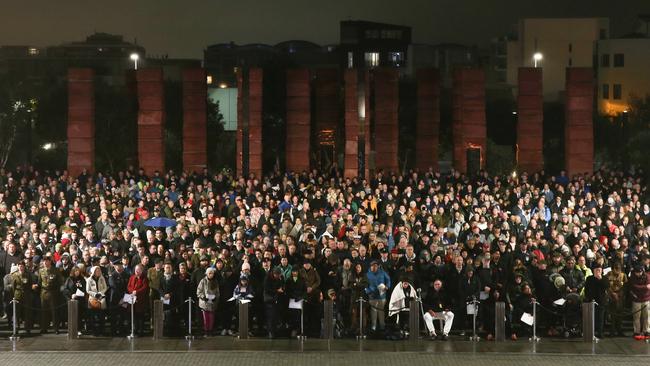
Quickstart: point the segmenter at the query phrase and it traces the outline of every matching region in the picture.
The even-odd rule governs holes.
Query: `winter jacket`
[[[378,269],[376,273],[370,270],[366,274],[368,285],[365,290],[370,300],[385,300],[387,291],[389,291],[391,287],[391,280],[389,276],[382,269]],[[381,284],[385,285],[384,291],[380,291],[379,287]]]

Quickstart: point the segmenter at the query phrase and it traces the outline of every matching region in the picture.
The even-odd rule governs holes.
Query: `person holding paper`
[[[304,280],[299,276],[300,269],[298,265],[292,266],[291,275],[287,280],[285,285],[288,298],[292,300],[294,304],[305,299],[306,291],[306,285]],[[290,307],[288,310],[288,315],[287,324],[292,338],[295,338],[300,330],[300,317],[302,306],[301,302],[300,309],[296,309],[297,306]]]
[[[134,327],[137,335],[142,335],[144,327],[144,315],[149,303],[148,299],[149,289],[148,280],[144,272],[144,268],[141,264],[137,264],[134,270],[134,274],[130,277],[127,288],[128,293],[136,297],[135,303],[131,305],[135,314],[135,323]]]
[[[78,304],[78,324],[80,330],[86,330],[87,325],[85,322],[85,313],[87,308],[86,287],[86,280],[79,267],[75,266],[70,270],[70,275],[66,280],[62,292],[65,299],[77,300]],[[80,291],[84,296],[80,296]]]
[[[104,320],[104,312],[106,308],[106,294],[108,287],[104,278],[100,266],[94,266],[91,270],[91,275],[86,282],[86,291],[89,297],[89,322],[94,335],[99,337],[103,332]],[[100,304],[97,306],[91,305],[91,301]]]
[[[320,288],[321,284],[321,280],[320,276],[312,264],[311,259],[305,259],[303,263],[303,267],[300,272],[300,276],[304,279],[306,287],[306,299],[304,305],[305,327],[305,333],[309,336],[316,336],[320,335],[320,322],[319,318],[320,310],[321,292]]]
[[[386,302],[386,295],[387,291],[391,286],[391,279],[382,268],[381,270],[377,259],[370,262],[370,269],[366,274],[368,286],[365,289],[365,293],[368,295],[370,308],[371,328],[373,332],[378,330],[382,331],[385,327],[385,313],[384,309]]]
[[[214,313],[217,309],[220,295],[219,288],[219,284],[216,277],[216,270],[214,267],[210,267],[205,270],[206,275],[199,283],[197,289],[197,295],[199,302],[199,307],[202,312],[204,333],[206,337],[213,335],[214,321]]]
[[[118,259],[114,264],[114,271],[109,275],[108,284],[110,290],[109,295],[108,304],[110,309],[111,333],[115,337],[126,333],[127,309],[127,304],[123,303],[124,296],[127,291],[127,287],[129,280],[129,276],[125,270],[122,260]]]
[[[531,326],[533,322],[529,322],[529,318],[532,317],[533,311],[533,304],[534,300],[531,286],[527,283],[524,282],[521,286],[521,290],[514,295],[512,319],[513,326],[513,330],[511,338],[516,341],[518,335],[526,337],[531,335],[532,330]],[[530,315],[530,317],[524,317],[524,313]],[[536,316],[539,316],[539,312],[537,312]]]
[[[178,295],[180,288],[180,284],[177,275],[173,273],[173,269],[171,261],[165,261],[163,268],[163,275],[160,279],[160,287],[161,301],[163,302],[164,322],[164,328],[165,332],[171,335],[176,335],[178,332],[178,306],[182,304],[182,300]]]

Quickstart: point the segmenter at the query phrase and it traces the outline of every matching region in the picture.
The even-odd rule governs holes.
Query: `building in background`
[[[340,22],[340,51],[341,63],[346,68],[402,67],[406,66],[408,48],[411,43],[411,27],[357,20],[349,20]]]
[[[548,101],[558,101],[562,99],[565,86],[565,68],[570,67],[594,67],[594,61],[599,41],[608,39],[610,32],[608,18],[529,18],[519,20],[516,34],[496,39],[493,43],[493,56],[498,61],[498,67],[503,80],[503,70],[505,69],[505,81],[516,92],[518,69],[522,67],[532,67],[536,66],[544,68],[543,77],[544,99]],[[536,53],[539,58],[535,60]]]
[[[650,94],[650,75],[648,71],[650,67],[650,38],[647,33],[638,32],[621,38],[598,41],[597,66],[598,92],[598,106],[599,112],[606,115],[613,116],[625,113],[629,110],[632,98],[642,98]]]

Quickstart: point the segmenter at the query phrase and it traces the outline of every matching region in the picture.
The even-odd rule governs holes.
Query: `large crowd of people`
[[[533,323],[538,333],[547,336],[570,336],[579,334],[582,303],[595,301],[595,330],[598,337],[623,336],[630,318],[634,339],[649,339],[650,269],[650,194],[642,174],[603,170],[573,177],[544,173],[492,176],[483,171],[471,176],[458,173],[411,172],[407,175],[378,173],[368,178],[343,178],[340,171],[273,174],[263,178],[233,176],[226,173],[153,173],[132,169],[112,174],[83,172],[78,176],[20,168],[0,171],[0,274],[3,278],[2,310],[11,328],[14,317],[19,331],[29,333],[37,322],[40,333],[62,330],[67,320],[67,300],[77,300],[80,330],[87,334],[120,336],[128,334],[132,325],[137,335],[149,332],[154,301],[162,301],[166,336],[182,336],[187,332],[190,315],[195,319],[194,327],[207,335],[235,335],[239,303],[248,303],[251,334],[264,337],[321,336],[324,301],[333,301],[335,336],[396,336],[408,331],[411,303],[418,299],[423,335],[446,340],[451,333],[469,336],[476,315],[476,327],[488,340],[494,337],[496,303],[505,302],[507,337],[514,339],[531,334]],[[131,325],[130,310],[136,314]]]

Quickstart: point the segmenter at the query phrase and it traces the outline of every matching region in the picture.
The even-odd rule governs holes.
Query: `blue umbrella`
[[[153,218],[148,220],[144,222],[145,227],[146,226],[153,227],[172,227],[176,226],[177,222],[174,220],[168,218],[160,217],[155,217]]]

